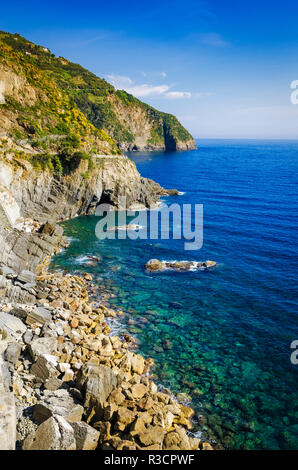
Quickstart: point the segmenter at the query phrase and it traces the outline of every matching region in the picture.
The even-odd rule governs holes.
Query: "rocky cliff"
[[[119,149],[124,150],[183,150],[194,149],[196,145],[192,137],[173,115],[163,113],[144,103],[122,90],[117,90],[111,85],[82,67],[61,57],[55,57],[48,49],[31,43],[19,35],[0,32],[0,81],[4,79],[6,92],[10,98],[6,100],[6,113],[0,120],[0,124],[9,131],[10,112],[17,101],[20,114],[17,129],[20,140],[28,139],[35,142],[36,149],[42,144],[51,148],[55,143],[53,136],[69,134],[74,123],[80,121],[76,126],[88,128],[88,132],[96,135],[95,144],[102,147],[103,153],[115,153],[112,140],[108,138],[107,134],[116,142]],[[11,94],[11,87],[19,89],[24,93],[21,100]],[[53,138],[40,140],[45,136],[40,132],[45,125]],[[83,137],[87,135],[80,129],[76,130]],[[12,71],[16,72],[17,76],[7,76]],[[87,126],[86,118],[94,127]],[[100,132],[93,132],[96,127]],[[51,99],[55,94],[55,100]]]
[[[115,141],[102,129],[91,123],[48,68],[46,58],[64,63],[64,59],[56,59],[46,50],[27,42],[17,35],[0,34],[0,77],[4,99],[0,100],[0,383],[0,450],[20,448],[27,450],[91,450],[96,448],[106,450],[182,450],[209,449],[210,445],[190,436],[192,410],[176,401],[168,390],[161,392],[148,374],[153,361],[145,360],[133,351],[135,346],[132,338],[112,336],[108,319],[122,313],[111,310],[105,301],[107,296],[86,273],[84,278],[48,272],[47,267],[51,256],[67,244],[61,227],[55,223],[79,215],[92,214],[102,202],[118,207],[118,196],[126,196],[128,206],[147,207],[158,202],[159,196],[168,192],[152,181],[141,177],[132,161],[121,155]],[[156,132],[160,144],[172,148],[180,146],[176,136],[177,124],[171,125],[172,116],[158,117],[163,134]],[[148,138],[140,137],[138,145],[148,145]],[[147,112],[136,107],[145,123]],[[183,146],[191,145],[191,139],[186,135]],[[127,141],[121,139],[120,146]]]

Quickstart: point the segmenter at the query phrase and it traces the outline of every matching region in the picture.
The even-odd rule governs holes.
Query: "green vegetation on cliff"
[[[78,134],[83,140],[89,134],[94,134],[100,140],[106,142],[110,153],[116,153],[115,142],[120,149],[169,149],[173,150],[194,148],[195,144],[192,137],[173,115],[160,112],[122,90],[116,90],[113,86],[82,67],[61,57],[56,57],[46,48],[33,44],[17,34],[2,33],[0,35],[0,63],[16,69],[17,74],[21,70],[30,84],[35,87],[39,87],[46,95],[51,104],[45,101],[39,101],[34,109],[19,109],[20,115],[20,125],[16,130],[19,138],[31,132],[40,139],[48,134]],[[13,107],[17,103],[7,100],[7,108]]]

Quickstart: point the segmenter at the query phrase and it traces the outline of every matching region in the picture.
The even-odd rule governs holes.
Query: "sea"
[[[185,239],[173,238],[173,226],[168,237],[132,239],[128,238],[100,239],[95,235],[99,216],[78,217],[62,224],[71,245],[53,258],[51,268],[73,273],[90,272],[98,286],[111,294],[110,305],[125,312],[111,326],[119,336],[125,332],[136,338],[139,353],[154,359],[155,365],[152,371],[159,386],[168,388],[195,411],[192,433],[226,449],[298,449],[298,366],[295,351],[298,347],[297,276],[298,261],[297,252],[298,141],[222,140],[202,140],[197,141],[197,150],[185,152],[133,152],[126,155],[135,162],[142,176],[157,180],[164,188],[177,188],[180,195],[163,197],[160,211],[172,204],[185,205],[201,205],[203,213],[201,240],[197,250],[185,250]],[[152,258],[162,261],[216,261],[216,267],[180,272],[169,270],[153,273],[147,271],[144,266]],[[195,225],[194,210],[189,216],[193,229]],[[98,257],[100,261],[90,262],[90,256]]]

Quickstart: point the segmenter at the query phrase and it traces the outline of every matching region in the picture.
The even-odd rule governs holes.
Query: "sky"
[[[80,64],[113,84],[116,88],[124,89],[156,108],[176,115],[187,129],[197,138],[298,139],[298,105],[291,102],[291,83],[298,78],[298,3],[291,0],[200,0],[100,1],[34,1],[2,2],[0,16],[0,29],[12,33],[17,32],[32,41],[49,48],[53,53]]]

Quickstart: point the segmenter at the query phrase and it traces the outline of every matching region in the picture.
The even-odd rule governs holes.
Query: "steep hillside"
[[[9,151],[13,148],[20,156],[25,155],[41,166],[50,166],[61,172],[63,171],[63,164],[70,167],[70,160],[74,161],[89,157],[92,153],[99,154],[120,154],[115,142],[104,130],[100,130],[93,126],[70,98],[59,86],[53,77],[39,66],[38,56],[47,53],[42,47],[32,45],[30,53],[23,45],[28,43],[18,36],[14,36],[0,33],[0,80],[2,87],[4,99],[0,107],[0,134],[2,151]]]
[[[0,37],[0,65],[5,66],[18,65],[18,72],[22,68],[25,76],[35,82],[37,76],[41,82],[47,82],[47,87],[41,87],[43,94],[39,97],[42,101],[45,94],[48,98],[55,88],[55,96],[60,90],[61,95],[67,102],[67,115],[58,112],[59,119],[51,119],[47,130],[55,134],[63,132],[64,128],[72,119],[71,112],[78,108],[96,128],[100,130],[99,138],[107,143],[107,137],[103,132],[103,130],[115,140],[120,150],[153,150],[157,149],[178,150],[185,150],[195,148],[195,143],[192,137],[173,115],[160,112],[122,90],[116,90],[113,86],[77,64],[72,63],[61,57],[56,57],[47,49],[36,45],[16,34],[13,35],[1,32]],[[58,101],[55,105],[55,112],[65,108],[65,101],[62,103]],[[49,109],[46,100],[42,102],[44,108]],[[82,120],[81,112],[74,120]],[[20,132],[26,131],[26,126],[21,126]],[[41,113],[44,117],[45,109],[41,109]],[[31,118],[36,121],[36,114]],[[31,96],[32,106],[35,102]],[[9,102],[8,106],[15,103]],[[70,117],[68,123],[66,117]]]

